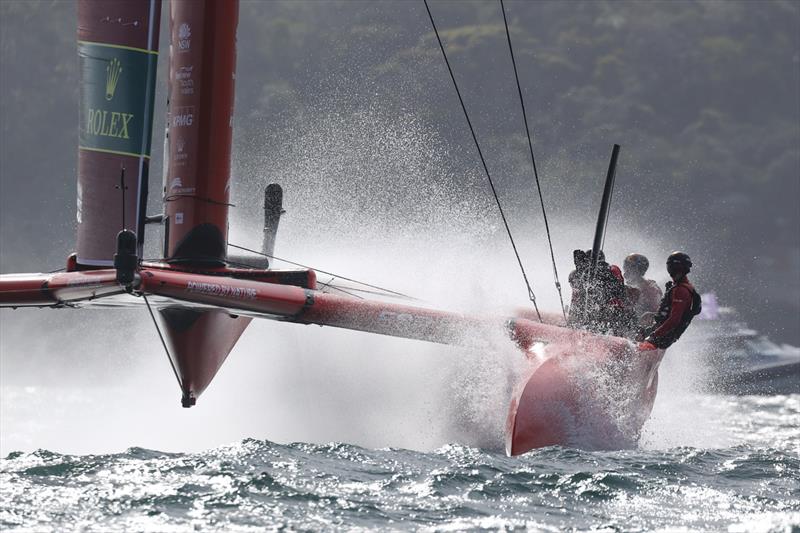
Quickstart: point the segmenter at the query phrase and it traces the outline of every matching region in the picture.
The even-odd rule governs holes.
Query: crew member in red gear
[[[649,267],[649,261],[643,254],[634,253],[627,256],[624,261],[623,266],[624,277],[626,284],[626,291],[628,294],[630,305],[633,309],[637,317],[641,317],[646,313],[653,313],[657,312],[662,296],[662,292],[655,281],[643,277]]]
[[[667,258],[667,269],[673,281],[666,284],[666,291],[655,318],[655,324],[650,329],[639,349],[665,349],[675,342],[687,328],[695,315],[699,314],[701,310],[701,300],[700,296],[686,277],[692,265],[691,260],[688,255],[682,252],[674,252]]]

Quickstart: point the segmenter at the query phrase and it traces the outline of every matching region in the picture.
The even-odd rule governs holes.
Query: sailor
[[[606,263],[601,251],[601,262],[598,262],[598,268],[603,264],[603,272],[608,272],[612,276],[607,276],[604,284],[605,296],[607,302],[601,315],[604,322],[603,326],[606,331],[616,336],[625,337],[631,336],[637,329],[637,317],[633,309],[626,305],[626,291],[624,277],[621,269],[616,265]]]
[[[686,253],[677,251],[669,255],[667,259],[667,270],[673,281],[666,284],[666,291],[656,314],[654,324],[643,331],[644,341],[639,348],[645,350],[658,349],[665,349],[677,341],[690,324],[694,316],[701,312],[701,299],[699,294],[688,280],[687,275],[690,271],[692,264],[690,257]]]
[[[569,275],[568,280],[571,287],[572,291],[568,322],[568,326],[581,328],[585,325],[587,313],[588,301],[586,287],[589,277],[589,270],[591,265],[590,258],[585,251],[579,249],[573,251],[573,256],[575,268]]]
[[[623,270],[626,287],[626,293],[628,301],[628,306],[633,309],[637,317],[641,317],[646,313],[654,313],[658,310],[660,302],[662,298],[662,292],[655,281],[643,277],[649,267],[649,262],[646,256],[634,252],[626,257],[623,264]]]
[[[632,326],[633,314],[627,312],[624,305],[625,295],[623,276],[618,266],[607,264],[603,251],[599,252],[594,268],[592,268],[592,251],[574,250],[575,269],[568,278],[572,289],[572,297],[568,324],[573,327],[585,329],[599,333],[621,335],[627,334]]]

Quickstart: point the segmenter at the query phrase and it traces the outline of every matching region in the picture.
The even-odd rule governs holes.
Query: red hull
[[[578,337],[571,342],[556,343],[535,348],[530,354],[530,365],[512,399],[507,419],[506,450],[509,455],[520,455],[536,448],[557,445],[594,449],[617,449],[634,446],[644,423],[650,415],[657,391],[658,367],[664,354],[664,350],[640,351],[622,339],[587,336]]]

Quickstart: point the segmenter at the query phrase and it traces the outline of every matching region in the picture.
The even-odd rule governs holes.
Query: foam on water
[[[167,453],[133,447],[122,453],[74,456],[40,450],[30,453],[13,453],[0,462],[0,523],[5,528],[38,531],[165,531],[198,530],[257,531],[265,529],[399,529],[418,528],[434,530],[503,529],[634,531],[793,531],[800,526],[800,466],[795,429],[800,420],[800,397],[796,396],[771,397],[767,407],[757,398],[725,398],[721,412],[735,425],[747,422],[752,431],[747,441],[728,448],[703,449],[685,446],[664,450],[629,450],[613,452],[589,452],[555,447],[540,450],[515,458],[460,445],[447,445],[427,453],[398,449],[368,449],[346,444],[281,444],[251,439],[199,453]]]

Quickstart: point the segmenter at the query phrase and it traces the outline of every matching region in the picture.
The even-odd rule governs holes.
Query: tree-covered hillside
[[[546,196],[557,224],[561,213],[583,212],[593,218],[601,180],[613,142],[623,145],[614,221],[634,220],[642,229],[688,250],[705,269],[702,282],[745,312],[750,322],[797,343],[800,335],[800,3],[790,0],[740,1],[507,1],[506,6]],[[311,123],[320,110],[346,112],[379,105],[386,117],[411,114],[451,147],[454,166],[473,176],[479,164],[422,2],[294,1],[241,1],[238,45],[236,135],[240,147],[269,128]],[[77,98],[75,8],[71,2],[3,0],[0,5],[0,267],[5,271],[35,268],[43,256],[57,266],[73,243]],[[527,149],[498,1],[433,1],[429,2],[502,195],[512,212],[535,211]],[[464,178],[463,188],[471,194],[486,196],[485,182]],[[155,153],[151,190],[158,190],[160,155]],[[159,105],[163,105],[166,61],[160,62]],[[167,2],[162,21],[162,50],[166,50]],[[45,234],[56,243],[49,247],[40,240]],[[153,147],[161,145],[157,122]],[[155,194],[150,203],[157,211],[159,200]]]

